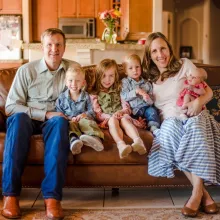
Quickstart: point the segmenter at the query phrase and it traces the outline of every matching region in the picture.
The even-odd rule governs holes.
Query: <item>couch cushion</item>
[[[13,80],[17,70],[17,68],[12,68],[8,69],[0,70],[0,110],[4,115],[5,113],[5,104],[7,96]]]
[[[31,145],[30,150],[28,155],[27,164],[31,165],[32,164],[44,164],[44,145],[42,137],[42,135],[33,135],[31,138]],[[3,161],[3,157],[4,145],[5,136],[6,136],[4,132],[0,132],[0,163],[4,162]],[[68,164],[73,164],[73,161],[74,159],[70,151],[68,158]]]
[[[139,155],[138,153],[134,152],[133,152],[127,157],[123,159],[120,159],[117,147],[110,134],[107,130],[103,130],[105,135],[104,140],[104,150],[100,152],[97,152],[91,148],[86,146],[83,147],[82,150],[81,154],[73,156],[75,160],[74,160],[76,164],[94,164],[98,165],[105,164],[147,164],[147,154],[143,155]],[[148,152],[149,152],[150,149],[152,144],[153,137],[151,133],[142,129],[138,129],[139,133],[144,142]],[[127,144],[131,144],[133,142],[132,141],[128,136],[124,136],[124,139]]]
[[[220,86],[211,86],[211,87],[213,91],[213,99],[206,105],[208,110],[209,110],[211,115],[213,115],[215,119],[219,122],[220,122]]]

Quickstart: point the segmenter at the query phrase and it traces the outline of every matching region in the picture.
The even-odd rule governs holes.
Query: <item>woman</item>
[[[183,171],[193,186],[192,195],[187,201],[182,210],[182,215],[192,217],[197,216],[200,205],[205,213],[213,214],[218,212],[218,207],[204,187],[204,183],[220,184],[220,174],[219,170],[220,164],[220,150],[217,149],[220,145],[220,125],[208,114],[207,110],[202,110],[202,108],[211,98],[213,94],[209,86],[205,89],[206,93],[193,101],[184,106],[187,114],[190,118],[186,120],[181,120],[180,115],[183,111],[175,106],[178,96],[182,89],[187,75],[197,67],[189,60],[185,58],[178,61],[174,55],[172,48],[165,36],[159,32],[150,34],[147,40],[143,62],[143,68],[145,75],[153,84],[153,92],[155,100],[155,105],[159,110],[163,122],[160,129],[154,131],[155,138],[153,144],[149,157],[149,174],[153,176],[174,177],[174,170],[177,169]]]

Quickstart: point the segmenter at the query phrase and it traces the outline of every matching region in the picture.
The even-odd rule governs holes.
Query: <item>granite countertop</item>
[[[69,48],[84,49],[88,49],[107,50],[142,50],[144,49],[144,45],[136,44],[133,43],[129,44],[128,43],[124,44],[119,43],[115,44],[107,44],[104,42],[100,41],[100,39],[67,39],[66,46]],[[27,43],[22,45],[22,49],[26,49],[39,50],[41,49],[41,43]]]

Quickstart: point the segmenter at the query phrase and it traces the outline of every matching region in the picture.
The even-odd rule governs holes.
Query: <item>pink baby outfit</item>
[[[184,96],[187,94],[188,94],[196,98],[198,98],[200,95],[196,93],[195,92],[190,90],[186,88],[184,88],[182,92],[180,94],[179,98],[177,100],[177,105],[181,107],[183,104],[184,100]],[[194,86],[194,87],[198,89],[205,88],[207,87],[207,84],[204,82],[202,82],[198,84]],[[184,85],[187,85],[185,86],[189,85],[187,80],[185,80]]]

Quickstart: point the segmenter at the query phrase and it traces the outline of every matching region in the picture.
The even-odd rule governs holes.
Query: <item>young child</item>
[[[181,92],[177,101],[177,104],[180,108],[181,106],[184,113],[186,110],[184,112],[184,106],[188,103],[192,101],[201,95],[205,94],[205,89],[207,86],[208,85],[204,82],[207,78],[207,74],[205,70],[201,68],[196,68],[195,71],[190,72],[190,73],[184,83],[184,88]],[[179,115],[184,119],[188,118],[187,115],[183,114]]]
[[[56,102],[56,110],[65,114],[70,121],[69,122],[70,132],[69,130],[70,144],[70,150],[72,151],[73,155],[81,153],[81,149],[83,144],[91,147],[97,151],[102,151],[104,148],[101,140],[105,136],[94,120],[95,114],[92,108],[92,105],[89,94],[82,89],[86,85],[85,76],[85,72],[81,67],[77,66],[72,66],[67,69],[66,75],[66,79],[65,77],[66,82],[67,90],[60,94]]]
[[[156,109],[151,105],[153,105],[152,94],[152,87],[151,83],[142,78],[141,75],[142,73],[141,60],[139,56],[135,54],[131,54],[133,55],[126,56],[124,60],[123,64],[127,77],[122,79],[122,88],[121,95],[122,99],[123,99],[128,102],[131,107],[134,118],[138,118],[141,117],[147,120],[148,126],[152,132],[160,126],[160,119]]]
[[[140,154],[146,154],[146,149],[142,140],[139,135],[137,129],[134,124],[139,127],[145,127],[145,122],[142,120],[139,121],[131,118],[129,115],[131,112],[129,105],[120,98],[120,84],[119,79],[118,68],[115,60],[108,59],[104,59],[97,65],[96,74],[96,80],[93,92],[93,95],[91,95],[93,102],[93,107],[96,114],[96,118],[100,123],[101,128],[109,128],[109,131],[117,145],[119,152],[120,159],[127,156],[131,153],[132,149]],[[123,139],[123,129],[129,137],[133,139],[133,143],[131,146],[126,144]]]

